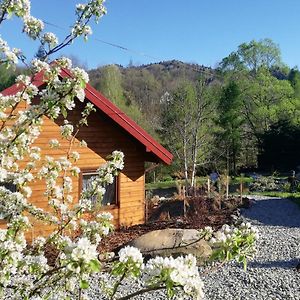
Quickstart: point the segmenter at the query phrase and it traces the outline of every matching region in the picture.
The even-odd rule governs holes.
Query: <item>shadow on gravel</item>
[[[250,209],[242,209],[242,215],[259,223],[272,226],[295,227],[300,227],[300,211],[299,207],[293,202],[289,199],[271,198],[260,200],[256,200]]]
[[[277,268],[288,269],[295,268],[295,272],[296,270],[296,266],[298,265],[299,261],[298,259],[293,259],[289,260],[279,260],[275,261],[257,262],[256,261],[250,262],[249,261],[248,266],[252,268]]]

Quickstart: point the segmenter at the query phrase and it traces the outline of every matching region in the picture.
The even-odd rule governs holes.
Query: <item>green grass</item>
[[[250,183],[254,182],[254,179],[251,177],[233,177],[235,178],[231,178],[230,183],[235,184],[237,184],[241,182],[246,183]]]
[[[255,194],[267,196],[274,197],[287,198],[292,199],[300,208],[300,192],[295,192],[293,193],[289,192],[285,192],[272,191],[268,192],[253,192],[250,194]]]
[[[158,189],[162,189],[176,187],[176,181],[174,180],[172,181],[166,181],[151,183],[146,183],[146,189],[149,190]]]
[[[169,180],[167,181],[161,181],[153,183],[146,183],[146,189],[149,190],[156,189],[160,189],[176,187],[176,181],[177,183],[181,182],[181,184],[184,184],[184,180]],[[202,184],[206,183],[207,179],[207,177],[197,177],[196,180],[197,180],[197,184],[201,185]]]
[[[252,194],[256,194],[268,196],[273,197],[289,198],[296,199],[300,198],[300,192],[290,193],[292,192],[285,192],[273,191],[270,191],[266,192],[252,192]]]
[[[273,197],[288,198],[293,200],[299,207],[300,209],[300,192],[291,193],[289,192],[282,192],[273,191],[269,192],[253,192],[250,194],[254,194],[268,196]],[[176,180],[164,181],[152,183],[147,183],[146,186],[146,190],[161,189],[176,187]],[[243,183],[249,183],[253,181],[253,179],[248,177],[236,177],[229,182],[232,184],[238,184],[242,179]],[[207,177],[202,176],[204,177],[197,177],[197,182],[198,184],[202,184],[206,183],[207,179]],[[184,180],[181,180],[182,183],[184,183]]]
[[[146,188],[147,190],[160,189],[176,187],[176,182],[180,182],[181,181],[181,184],[184,184],[184,180],[169,180],[167,181],[161,181],[153,183],[146,183]],[[249,177],[236,177],[230,180],[230,184],[237,184],[241,182],[241,179],[243,183],[249,183],[253,181],[253,179]],[[208,177],[206,176],[199,176],[201,177],[196,177],[197,184],[200,185],[206,184]]]

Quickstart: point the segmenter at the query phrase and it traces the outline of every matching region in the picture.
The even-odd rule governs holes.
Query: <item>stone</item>
[[[208,243],[204,240],[199,238],[199,234],[198,230],[194,229],[184,229],[168,228],[170,229],[157,230],[149,232],[135,239],[129,243],[130,246],[137,247],[144,255],[152,257],[159,255],[160,256],[177,256],[190,254],[194,255],[197,259],[198,263],[201,264],[209,258],[212,252],[212,250]]]

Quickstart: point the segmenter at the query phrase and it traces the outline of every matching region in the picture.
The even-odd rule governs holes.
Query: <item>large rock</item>
[[[136,247],[142,252],[146,255],[153,256],[158,256],[156,255],[165,256],[176,256],[188,254],[193,254],[197,259],[200,264],[208,259],[212,252],[211,248],[208,243],[204,240],[199,238],[199,232],[194,229],[165,229],[163,230],[158,230],[147,233],[137,238],[129,243],[129,245]]]

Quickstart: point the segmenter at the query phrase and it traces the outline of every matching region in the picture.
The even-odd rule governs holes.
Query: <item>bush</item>
[[[288,186],[287,187],[287,182],[282,181],[284,180],[276,179],[275,177],[271,176],[260,176],[262,177],[258,177],[254,182],[249,185],[249,190],[251,191],[258,192],[277,191],[284,191]]]

